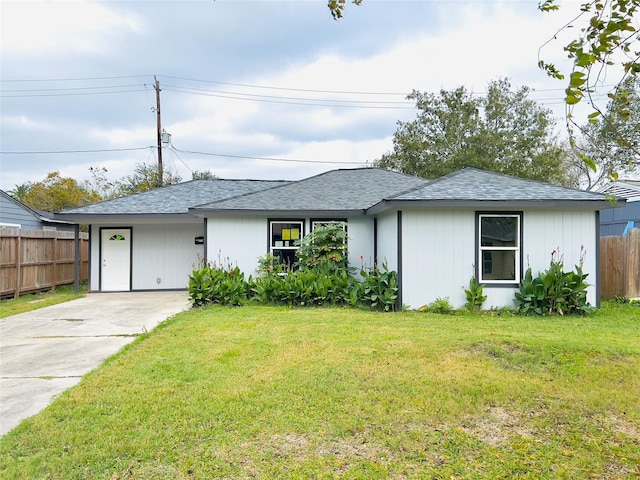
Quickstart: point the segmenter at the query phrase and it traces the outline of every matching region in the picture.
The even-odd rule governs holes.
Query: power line
[[[282,104],[289,105],[316,106],[322,107],[343,108],[387,109],[413,109],[414,105],[408,106],[393,106],[371,105],[353,105],[334,103],[319,103],[323,101],[318,100],[317,103],[309,103],[309,101],[288,101],[285,96],[283,100],[272,100],[264,98],[245,98],[238,96],[211,93],[197,92],[191,92],[174,88],[168,88],[163,85],[163,90],[202,96],[257,102]],[[346,102],[346,100],[326,100],[325,102]],[[272,97],[276,99],[281,97]],[[241,96],[245,94],[237,94]]]
[[[256,160],[276,161],[285,162],[305,163],[326,164],[346,164],[361,165],[365,162],[341,161],[325,161],[317,160],[299,159],[285,158],[263,157],[242,155],[226,154],[207,152],[202,152],[179,149],[175,148],[172,144],[172,148],[181,153],[220,157],[227,158],[247,159]]]
[[[80,150],[72,150],[50,151],[0,151],[0,155],[9,155],[52,154],[65,154],[88,153],[95,153],[114,152],[131,151],[144,150],[156,147],[152,146],[148,146],[146,147],[134,147],[130,148],[110,149],[102,149]]]

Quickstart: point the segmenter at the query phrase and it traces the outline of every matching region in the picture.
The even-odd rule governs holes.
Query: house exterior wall
[[[596,268],[599,254],[599,240],[597,240],[596,213],[592,211],[562,210],[547,211],[533,210],[524,212],[523,229],[525,254],[523,262],[523,272],[530,266],[534,275],[548,268],[551,258],[551,253],[555,248],[563,258],[565,271],[573,270],[580,263],[581,255],[584,255],[583,272],[588,273],[587,282],[593,285],[588,289],[588,302],[593,305],[597,304],[595,283],[599,281]]]
[[[475,274],[476,250],[475,209],[454,209],[420,210],[404,209],[402,219],[402,302],[413,309],[432,302],[437,298],[447,298],[456,309],[464,306],[466,299],[464,291],[468,286],[470,278]],[[585,253],[583,271],[589,273],[588,282],[594,284],[596,280],[597,250],[595,212],[574,210],[562,211],[530,209],[523,211],[522,224],[522,275],[530,265],[534,275],[548,268],[552,251],[557,248],[564,259],[565,270],[571,270],[580,262],[582,246]],[[487,299],[482,308],[513,306],[517,287],[488,285],[483,288]],[[592,305],[596,304],[596,285],[588,288],[588,300]]]
[[[473,210],[444,209],[434,210],[410,210],[404,209],[402,217],[402,275],[402,303],[414,309],[433,302],[438,298],[448,298],[452,305],[459,307],[463,306],[466,300],[464,290],[468,286],[470,278],[474,275],[475,251],[475,214]]]
[[[254,275],[258,266],[258,259],[268,254],[269,242],[269,219],[265,217],[216,217],[207,219],[207,248],[208,260],[218,263],[237,265],[245,275]],[[359,269],[361,265],[360,255],[364,256],[364,262],[373,257],[373,219],[367,217],[347,218],[349,243],[349,264]],[[317,218],[292,217],[289,219],[304,220],[304,234],[308,235],[311,230],[311,222]],[[277,217],[277,220],[286,220],[286,218]]]
[[[601,211],[600,218],[600,236],[619,236],[623,234],[629,220],[630,221],[634,221],[636,227],[640,227],[640,199],[631,201],[629,199],[624,207],[611,208]]]
[[[365,267],[373,265],[374,246],[373,218],[364,217],[354,218],[348,219],[348,232],[349,266],[356,268],[358,273],[364,262]]]
[[[397,251],[398,245],[397,238],[397,211],[393,210],[384,213],[378,216],[377,225],[377,258],[380,269],[385,262],[389,270],[398,270],[397,259],[398,255]]]
[[[4,192],[0,197],[0,225],[9,226],[13,226],[27,230],[42,230],[46,227],[48,229],[60,231],[68,231],[73,232],[75,228],[74,224],[69,224],[53,222],[46,222],[42,221],[26,208],[22,208],[19,204],[4,196]]]
[[[207,260],[216,264],[231,265],[237,265],[246,276],[254,275],[258,265],[258,258],[266,254],[268,246],[268,220],[264,217],[229,217],[207,218]]]
[[[195,237],[204,235],[204,228],[201,219],[195,223],[151,223],[131,224],[127,222],[118,222],[108,225],[98,225],[94,224],[90,226],[90,270],[89,287],[90,291],[100,291],[100,269],[101,265],[100,250],[100,229],[121,227],[132,229],[132,261],[131,265],[132,277],[132,290],[155,290],[186,289],[188,285],[188,277],[191,273],[195,264],[203,257],[204,245],[195,245]]]
[[[204,228],[202,223],[194,224],[180,224],[162,223],[164,224],[134,225],[132,232],[132,290],[151,290],[184,289],[188,288],[188,278],[194,268],[204,256],[204,244],[195,245],[195,237],[204,236]]]
[[[3,196],[0,196],[0,223],[5,224],[20,225],[20,228],[27,229],[42,229],[39,220],[33,216],[33,215],[16,204]]]

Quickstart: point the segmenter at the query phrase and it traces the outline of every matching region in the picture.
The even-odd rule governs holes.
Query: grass
[[[357,479],[418,478],[628,479],[640,476],[640,307],[610,304],[592,316],[539,318],[490,315],[441,315],[412,312],[380,314],[344,309],[295,309],[268,307],[207,307],[184,312],[137,339],[42,411],[0,439],[0,478],[86,479],[339,478]]]
[[[87,289],[87,285],[84,281],[80,286],[80,290],[79,295],[75,293],[74,285],[65,285],[57,287],[55,290],[24,295],[14,299],[0,300],[0,318],[26,312],[76,299],[85,296]]]

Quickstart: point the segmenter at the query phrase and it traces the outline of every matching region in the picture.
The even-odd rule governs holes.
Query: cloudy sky
[[[545,15],[537,10],[537,1],[437,1],[365,0],[360,8],[349,4],[343,20],[333,21],[324,0],[260,1],[222,0],[55,1],[0,0],[1,36],[1,177],[0,188],[7,191],[27,181],[39,181],[52,171],[81,180],[89,178],[89,167],[106,167],[111,181],[133,172],[135,164],[157,162],[155,79],[159,82],[162,126],[172,137],[163,150],[163,163],[187,181],[193,171],[209,170],[222,178],[299,179],[331,169],[366,165],[390,150],[397,121],[415,118],[415,109],[405,96],[414,89],[431,92],[463,86],[482,95],[489,81],[508,76],[514,86],[528,85],[536,90],[530,96],[562,117],[563,83],[549,79],[537,68],[538,50],[577,10],[579,2],[565,2],[561,11]],[[544,48],[543,57],[562,65],[562,41]]]

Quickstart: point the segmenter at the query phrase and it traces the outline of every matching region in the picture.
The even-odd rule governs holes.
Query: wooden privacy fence
[[[617,295],[621,295],[627,298],[640,298],[640,228],[635,228],[630,230],[627,236],[606,236],[600,238],[600,266],[601,298],[607,300],[612,299]]]
[[[74,283],[75,277],[75,238],[73,232],[69,232],[0,228],[0,297],[17,297],[24,293],[53,289],[61,285]],[[80,233],[80,281],[88,280],[88,234]]]

